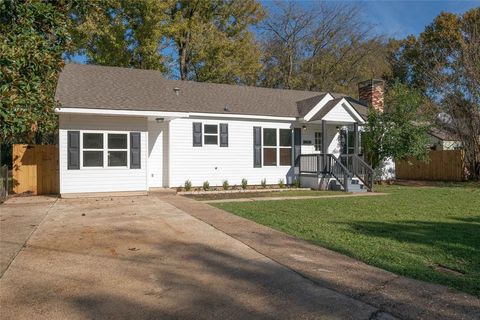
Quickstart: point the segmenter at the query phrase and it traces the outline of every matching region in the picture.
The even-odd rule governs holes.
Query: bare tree
[[[386,46],[382,39],[372,36],[372,26],[362,20],[359,6],[354,4],[317,2],[307,8],[296,2],[276,3],[276,7],[262,26],[264,50],[264,73],[263,84],[267,86],[295,89],[314,90],[337,90],[354,94],[357,81],[374,76],[379,77],[388,72]],[[380,58],[371,59],[372,55]]]
[[[312,11],[308,11],[294,2],[280,2],[276,4],[277,10],[271,14],[261,27],[264,32],[264,45],[266,70],[265,81],[272,86],[277,86],[289,89],[295,86],[292,82],[294,74],[298,71],[302,57],[302,53],[311,35],[313,26],[317,13]],[[271,82],[269,78],[276,79],[276,83]]]

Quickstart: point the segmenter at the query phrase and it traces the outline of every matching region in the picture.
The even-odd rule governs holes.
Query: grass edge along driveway
[[[439,187],[422,187],[378,186],[376,191],[392,193],[386,197],[379,197],[295,200],[231,203],[217,203],[212,205],[217,207],[289,234],[358,259],[367,263],[404,276],[448,286],[480,297],[480,186],[473,184],[462,184]]]

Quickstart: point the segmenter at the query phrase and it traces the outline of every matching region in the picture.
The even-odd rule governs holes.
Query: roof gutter
[[[55,113],[62,114],[88,114],[93,115],[116,116],[127,116],[150,117],[180,118],[197,117],[233,118],[242,119],[272,120],[277,121],[296,121],[297,117],[289,117],[267,116],[258,115],[236,114],[210,113],[192,112],[176,112],[154,111],[126,110],[101,109],[85,108],[68,108],[55,108]]]
[[[206,113],[190,112],[188,113],[190,116],[201,117],[205,117],[226,118],[230,118],[251,119],[267,120],[284,121],[295,121],[298,119],[295,117],[288,117],[270,116],[256,115],[238,114],[234,114],[212,113]]]
[[[89,114],[93,115],[116,116],[127,116],[150,117],[161,117],[184,118],[189,117],[189,113],[181,112],[175,112],[153,111],[127,110],[98,109],[88,108],[55,108],[55,113],[62,114]]]

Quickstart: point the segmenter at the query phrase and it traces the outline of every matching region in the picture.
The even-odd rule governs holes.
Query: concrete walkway
[[[395,275],[391,273],[365,264],[356,260],[295,238],[256,223],[194,200],[178,196],[170,196],[163,199],[178,208],[196,217],[240,241],[261,254],[309,279],[321,287],[330,289],[376,307],[381,312],[385,312],[403,319],[480,319],[480,299],[467,294],[451,290],[445,287]]]
[[[52,197],[40,196],[38,197],[22,197],[9,199],[6,203],[0,205],[0,278],[25,244],[31,235],[36,229],[58,197]]]
[[[377,196],[388,195],[388,193],[372,193],[359,193],[340,195],[311,196],[289,196],[267,197],[260,197],[242,198],[226,199],[210,200],[206,200],[200,201],[206,203],[214,203],[235,202],[243,202],[266,201],[270,201],[293,200],[317,199],[330,198],[336,198],[359,197],[366,197]]]
[[[197,215],[199,209],[212,209],[207,205],[170,195],[171,205],[163,197],[143,196],[139,197],[68,199],[32,203],[27,197],[1,206],[2,233],[10,234],[13,230],[3,224],[13,216],[20,213],[35,223],[35,227],[19,222],[17,230],[23,225],[23,238],[18,240],[21,248],[0,280],[1,319],[262,319],[395,319],[393,317],[367,302],[327,288],[279,263],[180,209],[182,201]],[[28,239],[24,246],[21,239]]]

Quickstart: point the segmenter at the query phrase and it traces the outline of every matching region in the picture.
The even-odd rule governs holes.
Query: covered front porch
[[[349,106],[345,99],[338,99],[338,101],[331,101],[321,108],[317,113],[306,119],[302,126],[302,141],[301,151],[296,163],[302,186],[318,189],[328,189],[343,190],[347,192],[362,192],[371,191],[373,186],[373,170],[364,159],[361,141],[361,134],[365,120]]]

